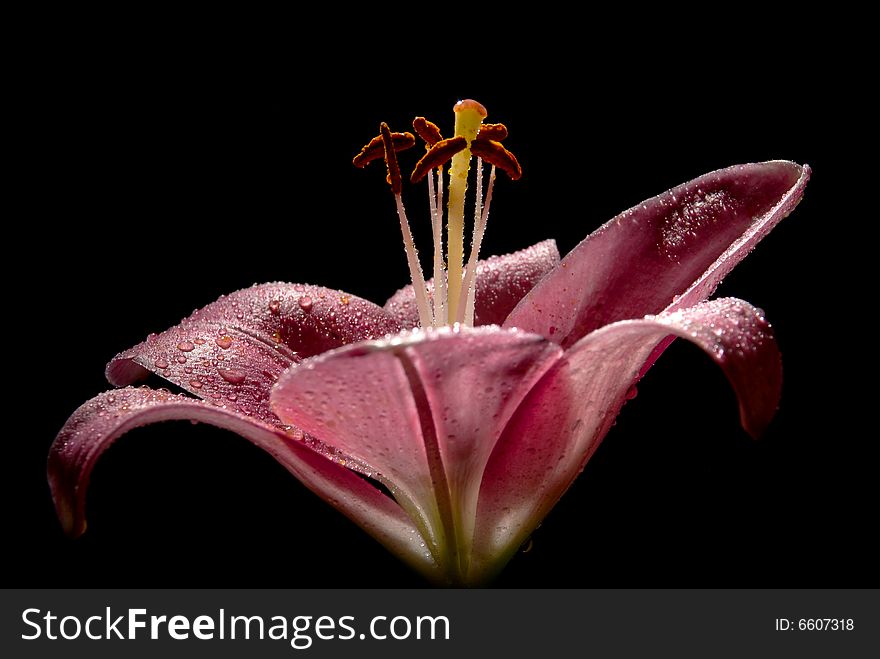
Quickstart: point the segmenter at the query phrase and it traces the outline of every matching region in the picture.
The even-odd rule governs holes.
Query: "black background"
[[[650,373],[583,474],[534,535],[532,549],[513,559],[496,586],[679,587],[876,586],[875,433],[857,423],[858,397],[848,373],[859,347],[843,283],[855,279],[852,223],[863,220],[840,205],[852,197],[852,154],[863,150],[865,111],[851,53],[838,51],[832,63],[815,39],[799,45],[769,44],[756,37],[709,50],[710,42],[672,54],[659,47],[550,51],[538,56],[436,57],[405,73],[386,50],[367,61],[360,51],[333,62],[333,49],[243,56],[208,50],[170,56],[160,38],[133,49],[82,43],[56,51],[17,103],[24,111],[26,154],[20,167],[26,199],[15,240],[6,243],[13,314],[6,333],[7,356],[14,360],[15,391],[7,400],[7,501],[13,515],[2,537],[12,556],[3,580],[17,586],[381,587],[425,585],[380,546],[302,487],[268,456],[231,433],[183,422],[133,430],[98,462],[89,494],[89,531],[78,541],[65,540],[54,517],[45,477],[45,455],[56,432],[79,403],[106,389],[102,367],[114,354],[173,324],[221,294],[258,282],[280,280],[337,287],[381,303],[408,279],[392,200],[379,169],[355,170],[349,160],[384,120],[400,131],[419,113],[449,129],[458,97],[476,97],[511,131],[506,144],[522,161],[522,181],[499,180],[483,254],[507,253],[552,236],[564,254],[592,230],[622,210],[702,173],[736,163],[780,158],[809,163],[815,171],[802,204],[724,282],[717,294],[739,296],[765,309],[776,331],[786,367],[781,411],[764,437],[755,443],[739,428],[735,398],[720,371],[691,345],[676,342]],[[420,189],[406,197],[419,244],[427,249],[425,194]]]

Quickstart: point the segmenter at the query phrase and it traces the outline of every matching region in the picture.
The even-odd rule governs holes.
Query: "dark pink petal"
[[[501,324],[518,302],[542,277],[559,263],[560,257],[554,240],[547,240],[520,251],[502,256],[494,256],[478,261],[475,288],[475,325]],[[387,301],[384,308],[392,316],[406,329],[411,329],[419,326],[419,318],[412,286],[408,285],[399,291]],[[433,278],[428,282],[429,296],[433,300]]]
[[[119,387],[143,379],[150,370],[203,399],[222,402],[242,413],[270,423],[279,423],[268,407],[269,391],[283,371],[303,358],[350,343],[398,332],[399,325],[377,305],[358,297],[323,287],[275,283],[260,285],[232,293],[197,311],[177,325],[116,356],[107,367],[108,380]]]
[[[281,419],[307,431],[326,443],[372,467],[402,498],[402,505],[416,511],[437,547],[450,544],[464,549],[470,545],[479,485],[485,465],[505,424],[531,387],[563,353],[557,346],[534,335],[492,327],[431,330],[389,340],[349,347],[310,360],[284,374],[272,394],[272,408]],[[447,534],[454,510],[462,514],[453,524],[463,533],[453,541]]]
[[[58,514],[66,533],[80,535],[86,528],[85,509],[86,492],[93,467],[100,455],[120,436],[131,429],[160,421],[175,420],[199,421],[236,432],[269,453],[311,490],[346,515],[389,549],[429,576],[435,572],[433,561],[420,544],[415,528],[397,503],[356,474],[309,449],[301,440],[302,435],[296,431],[289,433],[226,409],[184,396],[142,387],[121,389],[103,393],[84,404],[74,412],[60,432],[50,450],[48,467],[49,481]]]
[[[761,311],[738,299],[725,298],[639,320],[622,321],[596,330],[574,345],[538,383],[510,421],[487,466],[480,495],[475,540],[475,565],[488,570],[501,555],[508,557],[524,541],[576,477],[611,426],[649,355],[661,339],[671,334],[688,339],[705,350],[727,375],[739,399],[742,425],[752,435],[758,435],[770,421],[778,405],[781,386],[781,360],[773,335]],[[687,414],[686,403],[678,413]]]
[[[784,160],[738,166],[713,172],[654,197],[612,219],[588,237],[563,259],[560,265],[525,296],[503,324],[539,334],[567,347],[597,328],[616,321],[695,304],[709,297],[722,278],[800,201],[811,170]]]

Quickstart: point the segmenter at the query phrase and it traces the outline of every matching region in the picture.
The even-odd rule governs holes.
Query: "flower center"
[[[522,171],[517,159],[500,142],[508,136],[504,124],[482,124],[487,114],[485,107],[476,101],[468,99],[457,102],[453,109],[455,113],[454,137],[444,140],[439,128],[423,117],[415,117],[412,127],[426,145],[426,152],[416,165],[409,179],[414,184],[427,177],[433,240],[433,270],[434,278],[433,305],[429,301],[431,294],[427,287],[402,200],[403,183],[396,154],[415,145],[415,137],[410,133],[393,133],[385,122],[380,125],[380,134],[369,142],[352,161],[360,168],[375,160],[384,159],[387,169],[387,181],[394,196],[420,320],[421,327],[437,327],[456,323],[472,325],[474,318],[476,271],[480,248],[485,231],[497,168],[503,169],[514,181],[521,177]],[[474,197],[474,216],[468,261],[464,268],[465,211],[471,160],[476,157],[476,191]],[[483,190],[483,161],[491,165],[487,188]],[[444,189],[449,190],[445,219],[443,209]],[[443,247],[443,229],[445,223],[447,251],[444,262]],[[443,167],[451,160],[447,185]]]

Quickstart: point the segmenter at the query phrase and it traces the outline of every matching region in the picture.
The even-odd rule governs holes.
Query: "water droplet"
[[[201,389],[203,386],[202,382],[194,379],[189,382],[189,383],[192,388],[197,389]]]
[[[162,376],[167,378],[171,376],[172,375],[172,371],[169,369],[167,369],[162,371]]]
[[[161,369],[167,369],[169,365],[167,361],[161,358],[157,360],[156,359],[155,364],[156,368]]]
[[[341,305],[348,305],[350,301],[350,296],[344,295],[340,297],[339,301]]]
[[[193,369],[190,367],[186,367],[185,366],[184,371],[187,374],[191,374],[193,373]]]
[[[233,340],[229,335],[224,335],[217,338],[215,343],[222,349],[227,349],[233,344]]]
[[[116,401],[116,396],[111,394],[107,398],[108,405],[109,404],[113,405]]]
[[[311,297],[307,296],[301,296],[298,301],[299,306],[303,311],[307,313],[311,312],[313,306],[313,302]]]
[[[221,368],[217,371],[224,380],[232,384],[240,384],[244,382],[246,376],[242,372],[234,370]]]
[[[192,342],[188,341],[183,341],[177,344],[177,348],[184,352],[189,352],[193,350],[195,346]]]
[[[637,396],[638,392],[637,387],[638,386],[634,385],[629,388],[629,389],[626,394],[626,400],[631,400],[633,399]]]
[[[179,364],[184,364],[187,362],[187,358],[186,357],[181,355],[182,356],[178,356],[176,360]]]
[[[272,314],[277,315],[280,313],[280,308],[281,304],[279,300],[273,300],[269,302],[268,307],[269,310]]]
[[[235,402],[237,399],[237,395],[233,393],[229,393],[231,394],[227,394],[227,399],[232,402]]]
[[[205,339],[200,338],[196,338],[193,342],[198,345],[201,345],[205,343],[206,342]]]
[[[300,292],[304,291],[305,289],[305,287],[301,284],[297,284],[293,287],[295,291]]]

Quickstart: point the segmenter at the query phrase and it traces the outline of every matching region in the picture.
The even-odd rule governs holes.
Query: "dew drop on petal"
[[[299,307],[305,312],[311,312],[313,306],[313,302],[311,297],[307,296],[301,296],[298,301]]]
[[[279,300],[273,300],[269,302],[268,307],[269,310],[272,314],[277,315],[280,313],[280,308],[281,304]]]
[[[167,361],[162,358],[155,360],[155,364],[156,368],[161,369],[167,369],[169,365]]]
[[[192,388],[196,389],[200,389],[203,387],[203,383],[197,380],[193,379],[189,383]]]
[[[628,390],[626,394],[626,400],[630,400],[634,399],[637,395],[638,393],[637,386],[633,384]]]
[[[184,352],[189,352],[193,350],[195,346],[192,342],[188,341],[183,341],[177,344],[177,348]]]
[[[179,364],[184,364],[187,362],[187,358],[186,357],[181,355],[182,356],[178,356],[176,360]]]
[[[227,335],[223,335],[216,339],[216,344],[222,349],[228,349],[232,345],[233,341],[231,337]]]
[[[245,379],[245,374],[239,371],[229,369],[221,368],[217,371],[223,379],[232,384],[241,384]]]

